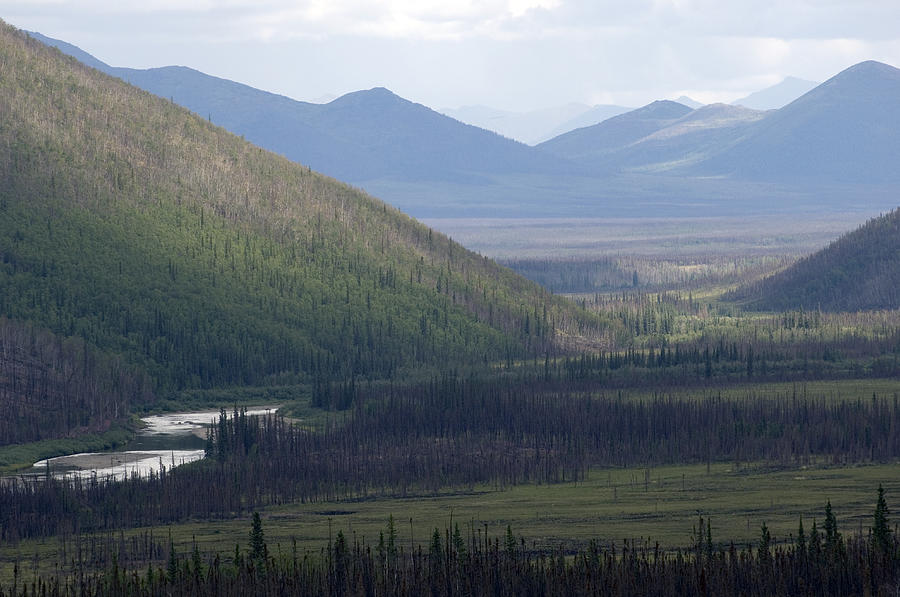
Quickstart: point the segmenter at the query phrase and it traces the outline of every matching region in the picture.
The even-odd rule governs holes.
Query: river
[[[147,476],[152,472],[158,472],[163,465],[167,469],[204,458],[205,428],[218,421],[220,410],[199,411],[147,416],[141,419],[144,425],[128,445],[129,450],[104,452],[82,453],[52,458],[36,462],[33,467],[20,473],[22,478],[33,478],[37,476],[45,476],[48,472],[56,478],[107,478],[124,479],[132,475]],[[278,406],[247,407],[246,415],[263,415],[277,410]]]

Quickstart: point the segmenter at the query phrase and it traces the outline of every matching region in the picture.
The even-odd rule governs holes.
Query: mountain
[[[442,109],[442,113],[462,122],[483,128],[529,145],[533,145],[551,138],[559,134],[558,130],[568,122],[593,109],[588,106],[577,102],[563,105],[525,112],[511,112],[479,105],[462,107],[455,109]],[[574,126],[561,132],[569,131]]]
[[[855,311],[875,309],[900,309],[900,208],[871,220],[858,229],[841,237],[824,249],[799,261],[785,270],[751,285],[738,289],[728,298],[744,302],[753,308],[769,310],[795,309],[837,311]]]
[[[798,184],[864,184],[900,182],[900,85],[900,70],[879,62],[867,61],[848,68],[786,106],[766,116],[734,143],[692,170],[693,174],[730,176],[736,179]]]
[[[469,183],[482,181],[485,176],[515,173],[542,173],[571,170],[570,165],[550,159],[528,146],[475,126],[468,125],[399,97],[382,87],[351,93],[325,104],[302,102],[208,75],[189,68],[176,66],[140,70],[107,66],[74,46],[37,34],[32,36],[101,70],[185,107],[256,144],[336,178],[355,183],[380,179]]]
[[[687,106],[693,109],[701,108],[704,104],[684,95],[682,95],[675,100],[673,100],[677,102]]]
[[[560,124],[547,134],[545,138],[540,140],[540,142],[548,140],[577,129],[592,126],[600,123],[610,118],[623,114],[633,109],[621,106],[601,104],[592,107],[572,118]]]
[[[0,317],[84,343],[70,350],[88,370],[101,369],[99,359],[119,359],[151,379],[151,390],[162,398],[186,389],[313,383],[320,389],[330,380],[393,378],[404,372],[475,366],[497,360],[535,356],[578,337],[606,334],[600,320],[360,191],[255,146],[179,106],[88,67],[2,23],[0,27],[0,114]],[[385,92],[379,93],[391,106],[397,103]],[[107,376],[115,383],[117,367]]]
[[[794,77],[787,77],[778,84],[753,93],[743,98],[733,101],[731,105],[737,105],[759,110],[768,110],[779,109],[815,88],[819,83],[805,80]]]
[[[180,67],[136,71],[100,65],[103,69],[173,101],[261,146],[354,184],[421,218],[509,217],[581,217],[586,213],[631,216],[647,213],[677,215],[764,213],[786,209],[851,208],[877,212],[893,205],[900,177],[897,164],[900,129],[896,112],[900,101],[890,66],[857,65],[778,110],[761,115],[736,107],[728,118],[712,117],[722,106],[699,112],[698,122],[682,121],[692,109],[676,102],[661,102],[562,134],[534,148],[464,124],[378,88],[352,94],[323,105],[300,102]],[[66,45],[67,50],[90,62],[91,58]]]
[[[619,169],[647,171],[666,171],[700,161],[732,142],[765,116],[764,112],[723,104],[710,104],[696,109],[623,149],[609,159],[615,162]]]
[[[667,100],[653,102],[643,107],[606,120],[598,124],[572,131],[540,144],[538,148],[550,154],[584,163],[598,163],[605,157],[634,143],[664,128],[692,111],[689,107]]]

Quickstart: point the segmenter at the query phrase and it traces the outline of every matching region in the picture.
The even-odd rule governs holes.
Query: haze
[[[0,13],[10,24],[71,42],[111,65],[140,68],[179,64],[302,100],[314,100],[381,85],[404,97],[437,108],[480,104],[508,110],[531,110],[574,102],[639,106],[655,99],[687,96],[702,102],[731,101],[794,76],[818,82],[859,61],[870,59],[900,64],[900,4],[892,1],[850,2],[779,2],[645,1],[624,3],[571,0],[414,1],[410,0],[214,1],[24,0],[0,2]]]

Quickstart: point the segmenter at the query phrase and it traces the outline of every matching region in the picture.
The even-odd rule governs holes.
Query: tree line
[[[133,478],[120,482],[105,479],[8,481],[0,485],[0,541],[14,541],[31,537],[169,523],[193,518],[214,519],[269,505],[369,497],[429,494],[445,488],[470,488],[485,483],[499,488],[524,483],[580,480],[591,466],[652,466],[676,463],[742,462],[757,461],[795,465],[818,459],[836,463],[879,462],[900,457],[900,403],[896,397],[843,402],[797,396],[790,399],[749,396],[743,399],[654,397],[633,401],[616,395],[594,397],[581,386],[548,385],[534,378],[528,381],[463,379],[449,374],[425,383],[401,387],[384,385],[359,394],[352,408],[316,429],[293,426],[278,416],[250,417],[238,412],[222,416],[210,430],[205,461],[162,471],[145,479]]]
[[[64,338],[32,325],[6,319],[0,316],[0,413],[0,446],[107,430],[112,423],[125,417],[133,409],[150,403],[155,399],[150,379],[139,369],[99,352],[79,338]]]
[[[393,516],[374,545],[339,531],[318,553],[299,553],[295,543],[288,552],[269,550],[260,516],[254,513],[245,549],[236,546],[233,554],[201,554],[195,544],[191,554],[178,554],[170,539],[168,546],[146,534],[129,542],[109,535],[91,543],[93,554],[104,554],[106,559],[93,561],[102,571],[92,572],[92,563],[81,560],[71,574],[25,579],[16,574],[8,586],[0,588],[0,597],[99,595],[327,595],[331,596],[400,595],[442,597],[452,595],[536,596],[575,595],[667,596],[672,595],[802,595],[829,596],[894,594],[900,574],[897,531],[891,529],[883,491],[881,487],[868,533],[860,532],[845,539],[837,529],[836,518],[828,503],[821,532],[814,523],[807,534],[801,518],[797,535],[778,543],[763,523],[756,544],[741,549],[727,542],[714,543],[709,523],[700,518],[689,547],[668,552],[647,541],[604,542],[592,539],[586,548],[573,553],[529,549],[528,543],[507,527],[505,535],[493,536],[472,524],[461,533],[459,525],[439,531],[436,527],[427,545],[405,549],[398,541]]]

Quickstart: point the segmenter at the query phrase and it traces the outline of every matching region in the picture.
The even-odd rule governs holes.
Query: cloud
[[[872,0],[611,0],[0,0],[0,13],[14,24],[73,42],[110,64],[141,67],[178,63],[296,97],[312,97],[382,84],[425,104],[443,106],[482,103],[523,110],[576,101],[641,105],[655,99],[687,94],[706,101],[747,95],[791,75],[821,81],[860,60],[876,59],[900,66],[900,1]]]
[[[561,0],[308,0],[300,3],[271,4],[270,10],[256,10],[246,21],[249,32],[269,41],[311,37],[325,38],[331,35],[428,40],[458,40],[475,37],[502,36],[505,28],[517,20],[528,17],[534,11],[555,9]]]

